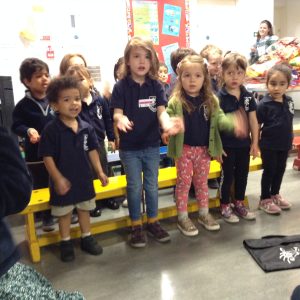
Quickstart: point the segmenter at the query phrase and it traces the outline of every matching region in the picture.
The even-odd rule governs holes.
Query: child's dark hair
[[[267,74],[266,85],[268,85],[270,79],[273,75],[274,73],[279,72],[280,72],[286,77],[288,85],[289,86],[292,77],[292,73],[291,69],[288,64],[284,63],[280,63],[273,66],[273,67],[268,70]]]
[[[180,61],[185,57],[188,55],[197,55],[196,51],[190,48],[178,48],[178,49],[172,52],[170,58],[170,60],[171,66],[174,72],[176,73],[177,66]]]
[[[47,89],[47,98],[50,104],[51,103],[57,103],[58,101],[59,95],[61,91],[68,89],[78,89],[80,92],[80,83],[77,78],[69,76],[59,76],[61,77],[57,77],[52,80],[51,81]]]
[[[231,65],[235,66],[236,68],[240,68],[245,71],[247,70],[247,59],[242,55],[238,53],[230,52],[229,53],[225,55],[223,60],[222,63],[222,72],[226,71]]]
[[[27,58],[22,62],[20,67],[19,69],[20,77],[20,81],[25,85],[24,81],[25,79],[29,81],[31,80],[34,73],[37,72],[44,70],[46,70],[49,74],[49,68],[47,64],[43,61],[37,58]]]
[[[120,68],[124,62],[124,57],[120,57],[114,66],[114,70],[113,72],[115,81],[117,82],[119,80],[119,76]]]
[[[161,67],[165,67],[168,71],[168,66],[163,62],[159,62],[159,68]]]

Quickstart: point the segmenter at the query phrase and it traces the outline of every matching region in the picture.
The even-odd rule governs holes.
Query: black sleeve
[[[0,216],[1,220],[5,216],[22,211],[28,204],[30,199],[32,187],[32,181],[18,147],[14,141],[9,135],[6,129],[0,126]]]

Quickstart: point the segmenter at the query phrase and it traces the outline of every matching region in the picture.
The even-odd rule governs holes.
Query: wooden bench
[[[28,243],[30,254],[33,262],[38,262],[41,260],[40,247],[60,242],[60,236],[58,230],[51,232],[43,232],[38,234],[33,213],[49,209],[49,188],[43,188],[45,189],[33,190],[29,205],[21,212],[25,217],[26,235],[26,239]],[[108,186],[103,187],[99,180],[95,180],[94,183],[95,191],[97,200],[125,195],[126,189],[126,180],[125,175],[119,175],[121,176],[110,177]],[[91,234],[97,234],[114,230],[130,226],[130,219],[128,215],[122,217],[106,220],[97,221],[91,223]],[[159,170],[158,185],[160,189],[170,187],[175,185],[177,176],[175,167],[171,167],[169,168],[164,168]],[[177,212],[175,204],[171,205],[171,206],[159,209],[158,217],[161,219],[169,218],[177,215]],[[220,164],[216,161],[211,161],[209,176],[208,179],[218,178],[220,175]],[[255,171],[261,169],[261,158],[256,158],[255,160],[251,159],[250,162],[249,171]],[[80,237],[80,229],[78,225],[71,227],[71,237],[72,239]],[[209,204],[210,208],[219,206],[220,204],[218,195],[214,198],[211,198]],[[189,202],[188,207],[189,212],[194,212],[198,210],[197,204],[194,200],[193,202]],[[143,216],[143,221],[146,222],[146,216]]]

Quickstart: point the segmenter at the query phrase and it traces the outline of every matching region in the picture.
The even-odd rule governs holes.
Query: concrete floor
[[[113,299],[172,300],[199,299],[203,300],[224,299],[237,300],[268,299],[279,300],[288,299],[296,285],[300,284],[300,269],[268,273],[264,273],[244,248],[242,243],[244,239],[253,238],[274,234],[291,235],[300,233],[299,214],[300,210],[299,187],[300,172],[292,170],[293,154],[289,159],[282,187],[282,195],[286,196],[293,204],[292,209],[277,216],[270,216],[261,211],[257,211],[257,221],[248,221],[242,220],[237,224],[229,224],[220,219],[218,211],[213,211],[221,226],[221,230],[217,232],[208,232],[199,225],[199,235],[191,238],[183,236],[177,229],[175,217],[161,222],[169,230],[172,240],[167,244],[161,244],[149,239],[147,247],[143,249],[132,249],[127,243],[127,229],[98,235],[97,239],[104,249],[103,255],[97,257],[89,256],[80,250],[78,241],[75,241],[76,247],[76,260],[71,263],[60,262],[58,245],[54,245],[42,248],[42,263],[31,264],[24,238],[24,226],[16,221],[17,216],[10,219],[15,237],[20,244],[23,255],[22,262],[32,265],[49,279],[57,289],[71,290],[78,290],[83,293],[88,300]],[[247,192],[250,203],[251,209],[256,210],[260,191],[260,183],[261,171],[249,173]],[[169,205],[172,201],[172,189],[160,191],[160,205]],[[109,218],[113,216],[127,214],[127,209],[121,208],[117,211],[104,210],[102,218]],[[210,191],[212,195],[216,191]]]

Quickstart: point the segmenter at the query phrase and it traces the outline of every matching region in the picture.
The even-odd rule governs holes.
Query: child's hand
[[[257,144],[252,144],[250,150],[250,155],[254,156],[253,157],[254,160],[255,158],[260,156],[260,152],[259,148]]]
[[[223,162],[223,156],[227,157],[227,155],[225,151],[223,149],[222,151],[222,155],[214,157],[214,159],[220,163],[221,165]]]
[[[132,130],[134,125],[132,121],[129,121],[129,120],[126,115],[125,117],[124,115],[121,117],[120,117],[116,125],[119,130],[125,132],[129,131],[127,130]]]
[[[184,132],[184,123],[182,118],[178,117],[171,117],[168,123],[164,124],[163,128],[164,132],[170,136],[178,134],[180,132]]]
[[[169,142],[169,135],[166,133],[162,133],[161,138],[164,144],[167,145]]]
[[[67,194],[71,187],[71,183],[70,182],[67,178],[63,177],[61,177],[55,182],[54,183],[54,188],[57,194],[59,195],[63,195]]]
[[[240,109],[232,113],[234,126],[234,132],[235,136],[242,139],[243,139],[250,135],[249,134],[248,118],[244,110]]]
[[[115,152],[116,148],[115,142],[111,141],[109,141],[108,144],[108,148],[111,152]]]
[[[29,128],[27,132],[29,139],[32,144],[38,143],[40,139],[40,136],[37,130],[33,128]]]
[[[102,186],[106,186],[109,182],[108,177],[102,172],[101,172],[98,177],[102,184]]]

